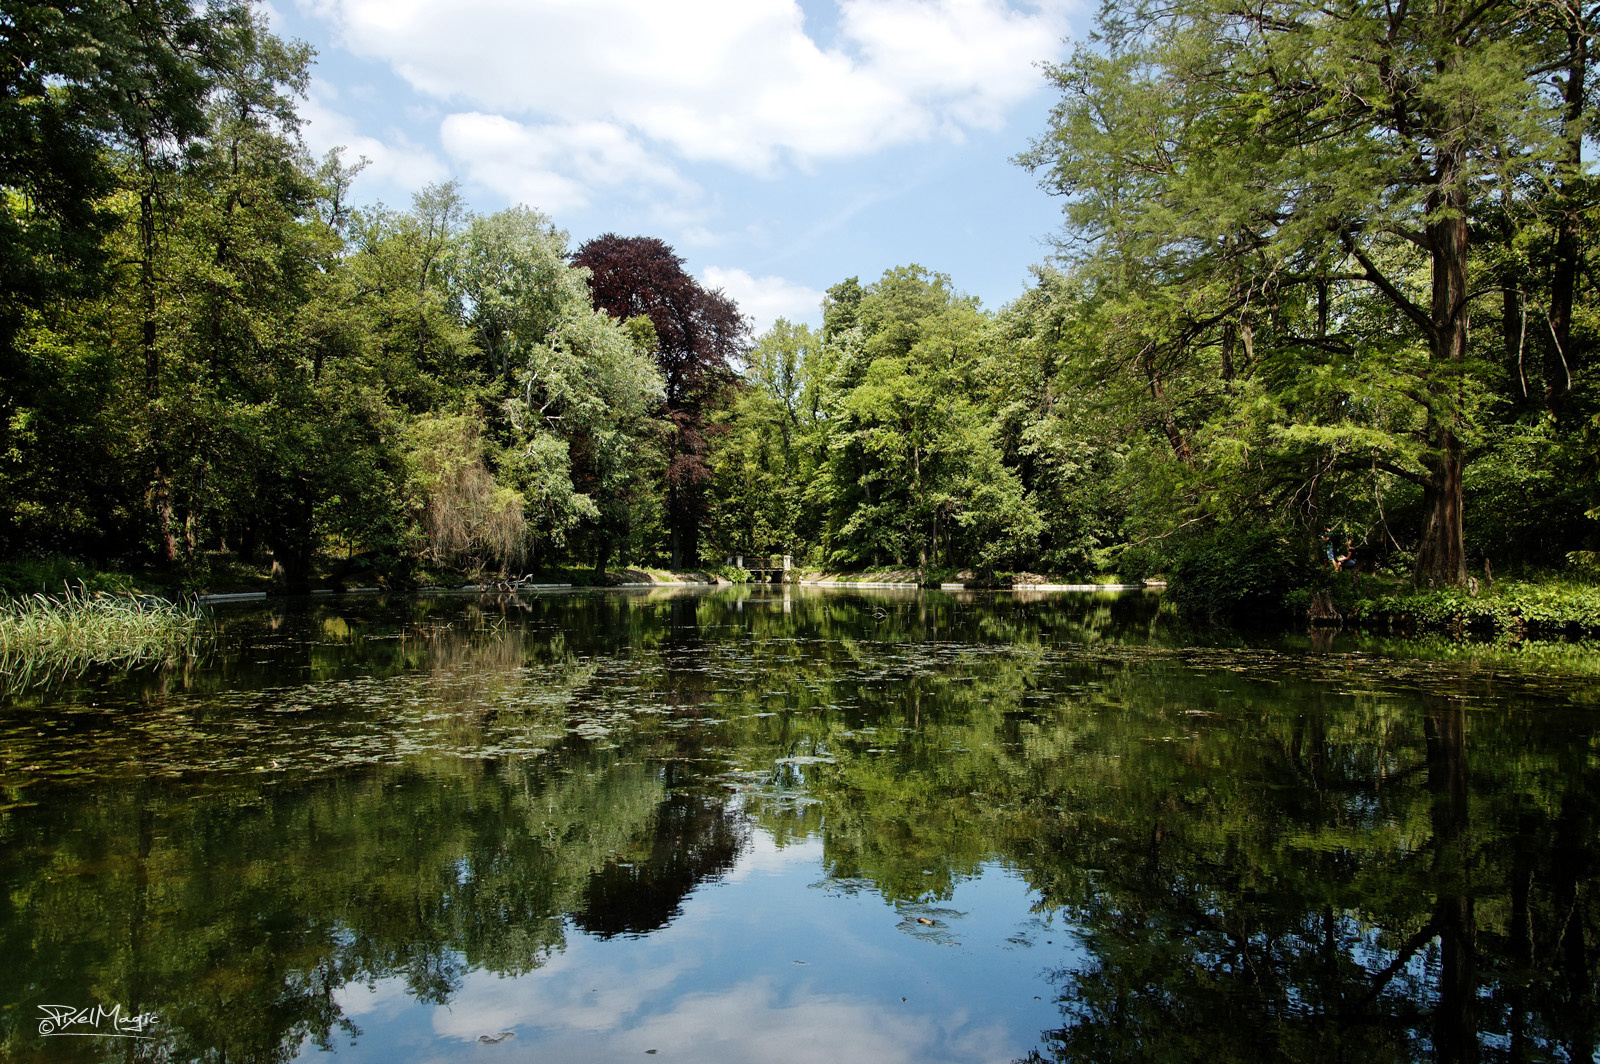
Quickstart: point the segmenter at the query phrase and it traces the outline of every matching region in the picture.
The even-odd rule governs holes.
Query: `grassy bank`
[[[0,600],[0,660],[8,672],[70,670],[98,663],[122,664],[169,659],[192,647],[203,631],[204,618],[196,608],[159,599],[91,591],[81,586],[57,596],[38,595]]]
[[[217,552],[202,552],[187,565],[169,569],[149,567],[117,569],[97,568],[64,557],[31,557],[0,560],[0,600],[57,595],[65,585],[95,593],[152,596],[175,599],[198,595],[247,592],[284,593],[285,589],[275,577],[269,560],[246,562],[233,555]],[[432,565],[417,565],[400,578],[365,565],[362,558],[317,557],[308,590],[339,590],[376,587],[386,590],[403,591],[495,584],[511,579],[531,583],[563,583],[578,587],[604,587],[630,583],[687,583],[740,582],[741,571],[719,568],[676,572],[664,569],[628,567],[613,568],[599,575],[590,566],[537,566],[504,574]]]
[[[1600,584],[1560,577],[1536,580],[1502,581],[1473,589],[1402,590],[1356,600],[1347,618],[1360,626],[1428,630],[1526,632],[1535,634],[1600,633]]]
[[[99,594],[157,596],[169,599],[210,592],[270,591],[275,587],[269,563],[247,564],[232,556],[212,553],[199,555],[191,566],[168,569],[149,567],[101,567],[58,556],[13,558],[0,561],[0,599],[20,600],[40,594],[57,598],[65,587]]]

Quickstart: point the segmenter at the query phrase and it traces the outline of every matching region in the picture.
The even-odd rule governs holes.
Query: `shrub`
[[[68,585],[90,592],[129,593],[134,589],[134,579],[126,573],[95,570],[75,561],[57,556],[40,558],[17,558],[0,563],[0,597],[21,598],[58,589]]]
[[[1185,616],[1231,621],[1252,620],[1280,620],[1289,613],[1288,594],[1313,582],[1314,573],[1302,550],[1281,533],[1267,529],[1234,527],[1190,540],[1176,550],[1168,571],[1168,596]]]
[[[1591,584],[1551,579],[1537,582],[1503,581],[1490,588],[1481,588],[1477,594],[1458,588],[1417,590],[1407,593],[1384,595],[1362,605],[1362,621],[1386,621],[1424,628],[1462,629],[1475,628],[1514,631],[1600,630],[1600,588]]]

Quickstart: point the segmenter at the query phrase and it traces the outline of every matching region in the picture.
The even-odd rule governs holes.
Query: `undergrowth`
[[[1569,579],[1554,578],[1537,581],[1503,581],[1476,590],[1457,588],[1403,591],[1357,602],[1353,615],[1362,623],[1378,622],[1425,629],[1476,629],[1541,632],[1600,631],[1600,585]]]

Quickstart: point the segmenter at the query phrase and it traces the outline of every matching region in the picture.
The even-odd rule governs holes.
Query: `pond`
[[[0,695],[0,1050],[4,1060],[695,1061],[1588,1061],[1596,1057],[1600,960],[1600,697],[1583,647],[1548,655],[1328,634],[1256,638],[1177,627],[1148,593],[1025,595],[749,588],[329,601],[217,611],[215,648],[181,668],[86,675]]]

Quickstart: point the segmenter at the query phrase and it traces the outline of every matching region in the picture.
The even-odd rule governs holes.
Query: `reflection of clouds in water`
[[[647,966],[635,966],[629,957],[608,956],[604,948],[580,939],[576,945],[533,973],[517,978],[502,977],[480,969],[469,974],[446,1008],[433,1009],[433,1029],[440,1037],[476,1041],[480,1035],[515,1029],[525,1033],[535,1028],[557,1036],[573,1033],[604,1034],[626,1027],[650,999],[670,987],[683,973],[685,963],[661,963],[657,957]]]
[[[438,1037],[475,1043],[481,1035],[517,1030],[525,1037],[535,1030],[557,1040],[575,1035],[624,1037],[653,998],[671,1000],[670,988],[684,978],[698,988],[705,982],[690,971],[705,961],[692,948],[652,949],[648,964],[641,964],[631,948],[620,954],[585,937],[575,937],[565,949],[551,954],[540,968],[521,977],[506,977],[481,969],[468,973],[445,1007],[430,1009],[432,1030]],[[766,833],[757,830],[726,879],[740,881],[782,876],[798,868],[818,865],[823,852],[820,839],[781,847]],[[402,977],[390,977],[372,984],[350,983],[336,990],[337,1001],[345,1016],[370,1022],[393,1019],[417,1005]],[[704,934],[706,924],[726,919],[728,914],[692,906],[678,919],[692,935]],[[673,937],[669,931],[649,941],[664,947]],[[868,943],[855,943],[864,951],[872,950]]]
[[[765,978],[715,992],[699,992],[662,1002],[669,1010],[639,1018],[649,998],[659,996],[678,975],[659,969],[617,968],[608,973],[589,966],[586,978],[554,977],[548,970],[513,980],[478,971],[469,977],[448,1008],[433,1009],[433,1030],[440,1037],[466,1042],[512,1030],[534,1038],[542,1058],[563,1059],[581,1046],[587,1054],[641,1055],[651,1049],[704,1061],[780,1060],[797,1064],[868,1060],[883,1064],[1009,1059],[1011,1038],[1003,1024],[970,1024],[971,1016],[959,1010],[930,1015],[886,990],[882,1001],[865,1002],[817,993],[803,986],[780,990]]]
[[[867,1060],[882,1064],[1008,1059],[1013,1055],[1007,1031],[998,1024],[966,1030],[968,1017],[960,1012],[932,1016],[905,1005],[886,992],[882,1001],[867,1004],[793,988],[782,1001],[774,988],[762,980],[715,994],[699,994],[680,999],[672,1012],[650,1018],[618,1040],[619,1048],[641,1054],[652,1048],[701,1061],[781,1060],[789,1064],[836,1064],[840,1061]]]
[[[1002,943],[1019,932],[1016,914],[1027,907],[1028,887],[1003,871],[964,884],[954,906],[891,905],[869,886],[840,893],[836,881],[817,881],[822,846],[814,839],[783,847],[758,828],[728,876],[741,882],[702,884],[672,924],[650,935],[597,938],[572,933],[544,967],[514,978],[480,969],[468,972],[445,1006],[424,1005],[409,997],[400,978],[341,989],[338,999],[366,1032],[350,1053],[362,1060],[469,1060],[487,1051],[544,1064],[587,1064],[596,1060],[644,1058],[647,1050],[707,1064],[750,1060],[924,1062],[1012,1059],[1056,1013],[1042,1002],[1039,1017],[1019,1022],[1014,1001],[984,989],[1007,972],[971,964],[967,948],[939,948],[940,937],[960,931],[964,941]],[[1038,962],[1025,954],[1008,967],[1032,971]],[[486,1050],[480,1042],[508,1033],[501,1049]],[[951,979],[971,980],[968,991],[951,995]]]
[[[819,865],[823,855],[822,839],[816,838],[780,847],[767,832],[757,830],[752,833],[747,845],[734,867],[722,877],[727,882],[741,882],[755,876],[780,874],[801,865]]]
[[[349,983],[335,989],[333,995],[336,1003],[345,1016],[353,1019],[364,1016],[389,1016],[397,1014],[413,1006],[415,1002],[408,990],[405,978],[391,977],[378,981],[370,986],[362,983]]]

